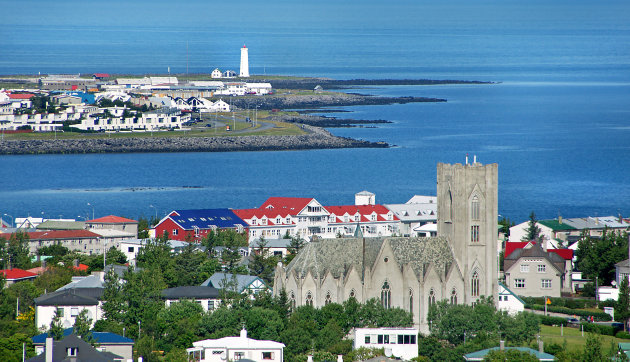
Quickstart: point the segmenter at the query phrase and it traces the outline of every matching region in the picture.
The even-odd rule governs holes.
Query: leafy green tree
[[[153,337],[146,335],[142,335],[136,343],[135,348],[136,346],[136,353],[137,357],[142,357],[143,361],[152,362],[160,362],[161,360],[156,352],[156,348],[155,341]]]
[[[123,293],[123,284],[112,267],[104,276],[104,288],[102,297],[103,303],[102,308],[105,319],[111,322],[124,322],[123,314],[126,309],[125,299]]]
[[[196,339],[196,333],[199,328],[199,324],[204,313],[203,308],[199,304],[189,301],[182,301],[180,302],[171,304],[168,308],[162,309],[157,315],[157,319],[155,335],[160,337],[157,342],[157,347],[161,350],[170,351],[174,349],[184,349],[189,347]]]
[[[62,257],[69,253],[69,249],[65,247],[60,244],[55,244],[53,245],[40,247],[37,251],[37,255],[44,256]]]
[[[628,232],[618,233],[605,228],[600,238],[593,238],[587,232],[583,233],[578,245],[576,252],[576,259],[577,269],[581,271],[586,278],[599,280],[599,285],[609,285],[615,278],[615,264],[628,258]]]
[[[502,217],[499,221],[498,223],[500,227],[500,231],[506,236],[509,236],[510,232],[510,228],[516,224],[513,222],[508,218]]]
[[[88,309],[84,309],[76,316],[75,321],[73,328],[73,333],[75,334],[88,343],[95,344],[95,339],[94,341],[93,335],[91,331],[92,319],[88,317]]]
[[[265,281],[268,285],[273,285],[273,279],[275,268],[279,259],[270,255],[267,247],[268,241],[261,237],[258,241],[251,261],[249,265],[251,274],[259,277]]]
[[[24,282],[15,283],[7,287],[0,291],[0,319],[16,319],[16,304],[19,297],[19,306],[20,314],[27,310],[34,305],[34,299],[44,292],[36,287],[33,282],[27,281],[22,281]]]
[[[295,235],[297,236],[291,236],[291,241],[289,245],[288,250],[289,254],[286,256],[285,261],[286,264],[290,263],[292,260],[297,254],[304,246],[307,242],[299,235]]]
[[[50,327],[48,332],[48,336],[53,338],[55,340],[60,340],[64,337],[63,336],[64,329],[61,322],[61,311],[58,307],[55,311],[53,318],[51,321]]]
[[[106,257],[107,264],[113,264],[124,265],[127,263],[127,259],[125,254],[121,251],[116,248],[117,247],[112,246],[107,252]]]
[[[314,341],[315,347],[320,350],[326,350],[330,347],[333,346],[341,341],[345,334],[341,327],[339,325],[334,319],[330,319],[326,325],[319,332]]]
[[[153,334],[157,329],[157,324],[156,316],[161,310],[165,308],[163,299],[161,297],[161,291],[166,288],[166,284],[158,267],[153,269],[146,269],[134,272],[128,271],[124,275],[125,282],[123,286],[123,295],[125,299],[125,304],[126,310],[124,314],[125,321],[123,322],[128,326],[136,326],[139,321],[141,322],[141,329],[147,334]]]
[[[594,334],[588,333],[587,335],[582,361],[597,362],[603,362],[608,360],[608,358],[604,356],[601,337]]]
[[[34,285],[41,290],[46,292],[50,292],[54,291],[63,286],[71,282],[74,273],[72,269],[68,267],[54,266],[50,266],[41,274],[33,281]]]
[[[137,255],[136,259],[138,266],[148,269],[159,269],[161,276],[168,286],[177,286],[177,277],[175,269],[175,260],[171,254],[171,249],[168,243],[168,234],[164,233],[162,236],[148,240],[144,247],[141,248]]]
[[[619,296],[617,302],[615,306],[615,319],[624,323],[624,331],[626,331],[628,323],[628,318],[630,318],[630,291],[628,279],[627,277],[623,277],[620,285],[619,292]]]
[[[522,241],[540,241],[541,234],[541,230],[540,229],[537,225],[537,220],[534,212],[533,210],[530,214],[529,218],[528,227],[526,231],[526,233],[521,240]]]
[[[21,333],[17,333],[11,336],[0,338],[0,361],[22,361],[23,345],[24,343],[26,346],[26,358],[30,358],[35,356],[35,352],[33,344],[31,338],[27,334]]]
[[[9,264],[15,268],[26,269],[30,268],[31,264],[29,253],[29,237],[27,233],[19,231],[10,235],[9,240],[7,240],[0,236],[0,257],[3,261],[5,269]]]

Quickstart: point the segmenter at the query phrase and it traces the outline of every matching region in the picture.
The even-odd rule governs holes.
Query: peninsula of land
[[[0,77],[3,86],[14,84],[10,94],[19,99],[26,99],[29,91],[33,100],[45,99],[39,118],[52,116],[53,127],[42,133],[24,126],[10,131],[3,131],[0,147],[0,154],[10,155],[25,154],[162,152],[215,152],[316,149],[337,148],[381,148],[391,146],[385,142],[374,142],[335,136],[322,128],[368,126],[391,122],[387,120],[366,120],[313,115],[308,113],[321,112],[321,108],[420,102],[446,102],[446,99],[427,97],[384,97],[356,93],[357,89],[368,86],[391,85],[481,84],[487,82],[448,80],[335,80],[324,78],[273,77],[254,76],[247,79],[232,79],[223,89],[208,92],[209,87],[217,87],[218,82],[199,80],[199,76],[181,75],[180,80],[185,79],[185,86],[164,88],[162,84],[157,88],[136,87],[131,90],[115,87],[115,81],[99,90],[85,88],[97,96],[92,108],[99,107],[96,114],[81,114],[78,120],[63,119],[63,128],[56,124],[54,112],[68,112],[80,108],[69,98],[82,96],[74,89],[63,92],[42,89],[44,82],[22,77]],[[154,124],[163,116],[178,123],[167,128]],[[21,118],[37,118],[37,111],[18,109]],[[201,108],[204,103],[222,107],[209,111]],[[161,113],[165,107],[156,110],[158,102],[170,109],[167,113]],[[124,98],[107,99],[109,93]],[[125,78],[126,82],[133,84],[137,78]],[[90,117],[91,123],[86,127],[84,117]],[[174,77],[156,77],[171,82]],[[129,123],[144,124],[137,129]],[[176,122],[173,109],[178,113]],[[246,89],[240,93],[239,87]]]

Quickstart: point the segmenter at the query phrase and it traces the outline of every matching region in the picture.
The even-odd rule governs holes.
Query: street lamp
[[[88,202],[87,205],[87,206],[91,206],[92,208],[92,219],[95,219],[94,214],[94,207],[95,206],[91,205],[92,204]]]
[[[11,217],[11,226],[13,229],[14,225],[14,220],[13,216],[10,215],[6,213],[2,214],[5,216],[7,216]]]

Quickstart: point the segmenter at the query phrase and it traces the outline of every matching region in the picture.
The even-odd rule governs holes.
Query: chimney
[[[505,342],[504,340],[500,340],[500,349],[501,351],[505,350]]]
[[[240,338],[247,338],[247,331],[244,327],[240,332]]]
[[[544,353],[544,343],[542,339],[539,339],[538,344],[538,348],[540,353]]]
[[[45,347],[45,361],[48,362],[53,362],[53,338],[49,338],[46,338]]]
[[[307,362],[313,362],[313,357],[312,355],[308,355],[307,358]]]
[[[475,154],[473,157],[473,164],[476,164],[477,163],[476,156]]]
[[[337,357],[337,362],[343,362],[343,357],[340,353]]]
[[[467,152],[466,157],[465,161],[467,162],[465,162],[467,166],[468,164],[468,153]]]

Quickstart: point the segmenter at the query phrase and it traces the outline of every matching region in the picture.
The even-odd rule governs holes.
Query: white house
[[[409,360],[418,356],[418,336],[419,330],[416,328],[384,328],[355,328],[354,337],[353,349],[357,349],[361,347],[374,348],[384,348],[386,356],[400,358],[404,360]]]
[[[238,293],[248,295],[253,299],[256,294],[265,291],[270,291],[270,289],[260,277],[248,275],[235,274],[235,275],[217,272],[201,284],[201,286],[207,286],[219,289],[223,289],[227,288],[233,290]]]
[[[429,224],[433,224],[437,225],[437,196],[428,196],[416,195],[403,204],[386,204],[385,207],[392,211],[400,221],[400,232],[403,236],[432,236],[433,227],[428,230],[422,226]],[[427,235],[427,230],[431,234]]]
[[[513,315],[524,311],[525,302],[515,294],[506,286],[503,283],[499,282],[498,294],[498,298],[497,309],[499,310],[508,312],[508,314]]]
[[[36,307],[35,314],[35,319],[36,327],[40,330],[48,330],[57,309],[61,317],[61,323],[64,328],[68,328],[74,325],[76,317],[82,310],[86,309],[88,318],[92,319],[91,327],[93,327],[95,322],[103,318],[103,313],[101,307],[102,303],[99,300],[103,292],[103,288],[70,288],[46,294],[34,299],[34,303]]]
[[[247,83],[245,84],[246,88],[246,92],[250,94],[261,95],[263,95],[272,93],[272,85],[269,83]]]
[[[239,337],[226,337],[218,339],[210,339],[193,342],[193,347],[187,349],[189,361],[210,362],[222,362],[228,360],[233,361],[247,359],[258,362],[275,361],[281,362],[284,360],[283,351],[285,345],[281,343],[273,341],[252,339],[247,337],[247,331],[242,329]]]
[[[222,72],[217,68],[215,68],[211,73],[211,78],[213,79],[222,78]]]
[[[172,303],[176,303],[183,300],[189,300],[197,303],[201,305],[204,311],[212,311],[219,307],[220,301],[219,290],[216,288],[208,286],[183,286],[179,287],[169,288],[162,290],[161,295],[165,302],[166,307],[169,307]]]

